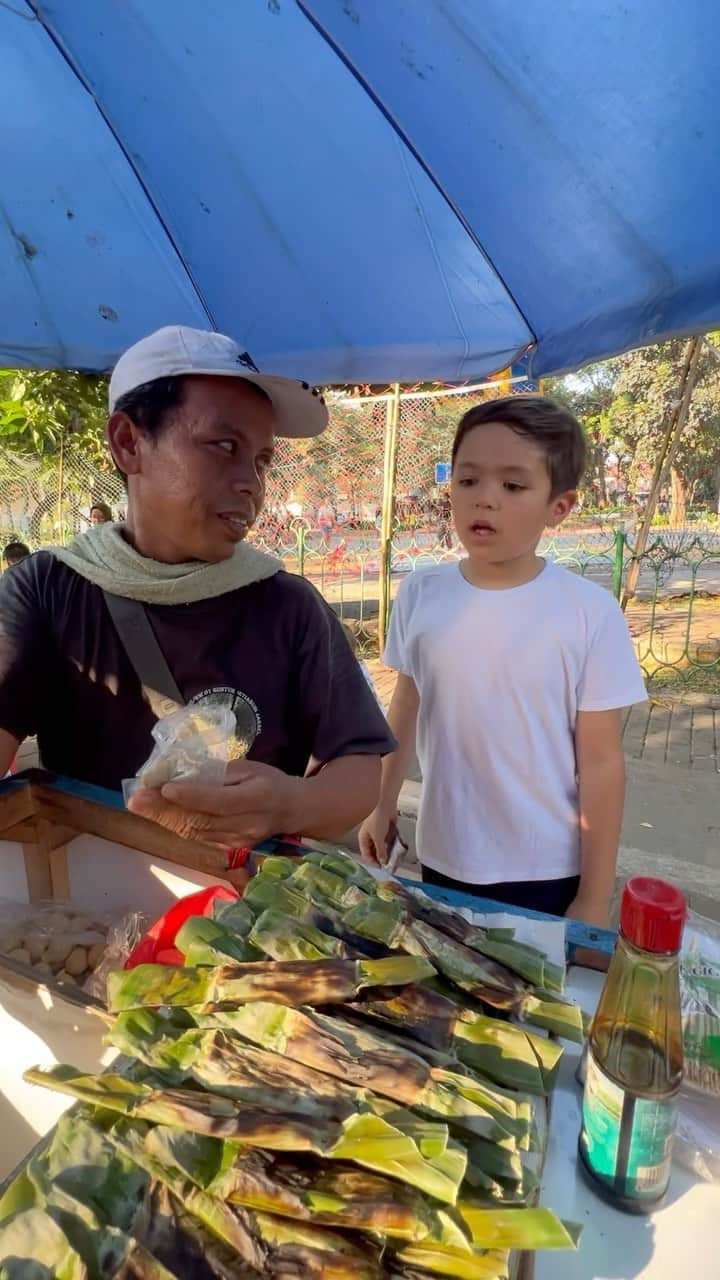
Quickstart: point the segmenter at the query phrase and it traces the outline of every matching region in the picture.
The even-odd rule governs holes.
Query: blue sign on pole
[[[434,468],[436,485],[449,484],[451,477],[451,463],[447,462],[436,462]]]

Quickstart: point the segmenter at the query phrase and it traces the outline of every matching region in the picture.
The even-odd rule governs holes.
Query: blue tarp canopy
[[[661,337],[720,325],[720,195],[718,53],[720,10],[715,0],[527,0],[519,7],[490,0],[0,0],[0,364],[107,369],[124,346],[163,323],[212,326],[235,336],[262,367],[322,382],[471,378],[504,366],[531,345],[534,374],[559,370]]]

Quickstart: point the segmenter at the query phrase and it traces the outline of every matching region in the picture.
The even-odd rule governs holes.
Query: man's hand
[[[589,925],[595,925],[605,928],[609,927],[609,900],[602,897],[595,898],[582,894],[581,889],[565,912],[566,918],[579,920]]]
[[[397,820],[397,811],[376,808],[364,822],[360,828],[358,836],[359,848],[361,859],[370,865],[382,867],[386,865],[388,854],[388,840],[392,829]]]
[[[131,799],[128,806],[130,811],[160,824],[181,837],[229,847],[252,845],[273,835],[294,833],[302,828],[300,797],[304,781],[263,763],[240,760],[228,764],[225,785],[210,787],[181,782],[168,783],[159,790],[140,789]]]

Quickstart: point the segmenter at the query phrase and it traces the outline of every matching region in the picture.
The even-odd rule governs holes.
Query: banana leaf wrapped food
[[[436,972],[430,962],[420,957],[394,956],[381,960],[318,960],[310,964],[303,962],[256,962],[216,968],[175,968],[150,964],[111,973],[107,979],[108,1005],[111,1013],[140,1007],[179,1006],[209,1006],[228,1001],[274,1000],[289,1004],[333,1004],[351,1000],[366,987],[400,985],[430,977]]]
[[[269,908],[318,927],[318,912],[330,926],[319,925],[323,931],[332,933],[351,947],[363,938],[384,949],[427,958],[449,983],[495,1010],[510,1011],[520,1019],[582,1044],[584,1031],[582,1011],[562,997],[563,969],[549,961],[539,949],[511,939],[498,939],[489,930],[470,924],[461,914],[391,880],[377,880],[346,854],[310,854],[282,879],[260,873],[247,888],[244,903],[260,915]]]
[[[555,1042],[495,1013],[500,1010],[576,1033],[577,1013],[561,996],[562,979],[536,950],[516,943],[508,930],[478,930],[461,916],[381,881],[343,854],[317,853],[303,861],[269,857],[241,901],[219,903],[213,917],[188,919],[176,940],[187,961],[179,970],[147,965],[111,977],[109,1039],[129,1060],[122,1070],[91,1077],[67,1066],[27,1073],[27,1079],[76,1097],[78,1110],[60,1122],[46,1150],[31,1160],[0,1201],[0,1280],[29,1280],[49,1271],[6,1270],[6,1242],[51,1258],[50,1273],[73,1280],[107,1276],[157,1280],[254,1280],[261,1275],[286,1280],[430,1280],[434,1277],[506,1280],[515,1249],[576,1248],[576,1230],[535,1205],[540,1167],[537,1097],[552,1090],[562,1050]]]

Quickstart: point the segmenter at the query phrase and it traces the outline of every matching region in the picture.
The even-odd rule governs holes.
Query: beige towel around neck
[[[269,578],[284,567],[280,561],[243,542],[239,543],[230,559],[216,563],[192,562],[177,564],[166,564],[140,555],[123,537],[122,524],[102,524],[77,537],[66,547],[53,547],[49,549],[56,558],[82,577],[110,593],[145,603],[166,605],[185,604],[217,597],[237,589]]]

